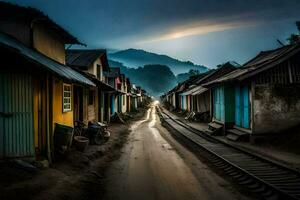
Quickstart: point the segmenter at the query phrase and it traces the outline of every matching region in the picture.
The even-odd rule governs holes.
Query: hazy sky
[[[138,48],[162,54],[166,54],[184,60],[190,60],[198,64],[202,64],[212,67],[229,60],[235,60],[241,64],[256,55],[259,51],[277,47],[276,39],[286,40],[290,33],[296,32],[295,21],[300,19],[300,0],[11,0],[10,2],[37,8],[48,14],[51,18],[64,27],[81,41],[87,44],[89,48],[106,48],[115,49]]]

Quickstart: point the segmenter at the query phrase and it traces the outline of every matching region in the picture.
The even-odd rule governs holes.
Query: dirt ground
[[[120,199],[125,200],[139,199],[148,200],[166,200],[170,199],[175,200],[193,200],[204,199],[208,200],[231,199],[236,199],[247,200],[252,199],[246,195],[242,194],[233,186],[231,182],[226,180],[217,174],[204,162],[203,162],[174,138],[172,134],[162,126],[159,118],[153,106],[148,112],[146,118],[133,124],[128,141],[122,149],[122,156],[111,165],[107,173],[106,180],[107,181],[104,199],[111,200],[116,200]]]
[[[121,148],[127,139],[130,125],[135,121],[141,119],[145,114],[147,108],[140,108],[137,112],[131,113],[131,116],[125,124],[119,123],[110,124],[109,129],[111,133],[111,137],[109,141],[103,145],[99,146],[94,145],[90,145],[85,152],[79,152],[72,148],[65,154],[63,158],[52,165],[49,168],[39,169],[35,171],[29,171],[18,167],[13,160],[0,162],[0,199],[3,200],[21,199],[28,200],[51,200],[70,199],[79,200],[89,199],[89,200],[102,198],[104,185],[103,184],[104,175],[111,163],[113,161],[120,157],[121,152]]]

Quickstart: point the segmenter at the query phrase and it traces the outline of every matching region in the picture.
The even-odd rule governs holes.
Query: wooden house
[[[127,87],[126,78],[125,74],[121,74],[122,86],[122,90],[120,90],[124,93],[121,95],[122,99],[121,101],[122,101],[121,105],[122,109],[121,107],[121,112],[123,113],[127,112]]]
[[[65,44],[81,44],[77,39],[42,13],[36,9],[17,6],[8,3],[0,2],[0,49],[1,53],[0,72],[0,158],[7,157],[47,157],[51,160],[53,135],[56,123],[73,127],[74,113],[73,88],[79,86],[95,87],[94,83],[71,68],[65,65]]]
[[[110,116],[110,96],[116,91],[113,87],[108,84],[108,80],[105,76],[106,73],[110,71],[107,57],[106,50],[98,49],[89,49],[87,50],[81,49],[66,50],[66,61],[68,65],[77,70],[88,78],[96,84],[97,88],[78,87],[74,88],[74,105],[75,109],[74,115],[74,119],[81,121],[87,124],[89,121],[93,122],[97,121],[104,122],[109,122]]]
[[[216,120],[223,120],[219,117],[219,113],[216,111],[221,111],[216,109],[211,109],[213,105],[211,103],[212,97],[216,90],[211,90],[207,88],[203,87],[203,84],[219,78],[227,74],[236,69],[237,65],[236,63],[231,62],[227,62],[227,63],[220,65],[217,69],[211,70],[205,73],[198,75],[196,79],[194,79],[194,81],[193,85],[182,93],[181,94],[182,96],[186,96],[187,101],[188,101],[187,105],[188,111],[191,111],[198,115],[199,120],[206,121],[210,121],[212,117],[213,116],[214,116]],[[212,113],[213,110],[217,112]]]
[[[300,125],[300,71],[299,67],[300,61],[299,57],[300,45],[285,46],[274,50],[261,52],[255,57],[241,67],[223,77],[207,83],[206,87],[212,87],[214,91],[214,112],[221,114],[214,116],[219,121],[231,122],[227,128],[228,139],[237,140],[250,134],[253,139],[260,136],[271,133],[278,133]]]
[[[114,93],[111,93],[110,101],[110,105],[111,115],[113,115],[117,112],[119,112],[118,108],[119,102],[119,96],[122,94],[121,89],[120,72],[120,68],[112,67],[110,67],[110,71],[104,74],[107,80],[107,83],[116,90],[115,91]]]
[[[126,89],[127,87],[126,94],[126,110],[127,112],[131,112],[131,83],[129,78],[126,78]]]
[[[138,92],[137,88],[135,84],[132,84],[131,91],[131,110],[135,111],[136,109],[137,111],[138,105],[138,98],[137,94]]]
[[[179,93],[179,101],[180,109],[183,110],[188,111],[188,112],[192,110],[191,108],[192,106],[191,102],[192,100],[191,96],[189,92],[190,90],[196,86],[198,80],[199,80],[207,75],[207,73],[203,73],[198,75],[192,76],[188,79],[180,84],[181,85],[177,91],[175,92]]]
[[[179,93],[178,91],[181,86],[181,84],[179,84],[176,86],[166,94],[166,100],[172,107],[172,109],[179,109],[180,105],[179,100]]]

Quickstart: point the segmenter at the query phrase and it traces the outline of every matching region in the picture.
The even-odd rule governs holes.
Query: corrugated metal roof
[[[209,89],[202,86],[197,86],[197,89],[190,95],[194,95],[192,96],[197,95],[198,95],[203,93]]]
[[[104,70],[108,71],[109,67],[108,66],[108,62],[107,58],[106,51],[105,49],[86,49],[88,50],[82,49],[73,49],[69,50],[66,50],[66,61],[67,65],[74,67],[83,67],[87,68],[93,64],[98,58],[103,57],[104,65]]]
[[[199,86],[194,86],[190,88],[184,92],[179,95],[185,95],[183,96],[188,95],[189,95],[196,91],[198,87]]]
[[[198,95],[208,90],[208,89],[203,87],[200,85],[201,86],[196,86],[192,88],[191,89],[186,91],[186,92],[179,94],[183,96],[190,95]]]
[[[203,87],[201,85],[204,83],[212,81],[217,79],[235,70],[237,65],[237,63],[233,63],[235,64],[234,66],[232,62],[229,62],[225,63],[216,69],[211,70],[205,73],[201,76],[198,76],[198,79],[194,81],[198,86],[196,86],[186,89],[184,93],[181,94],[184,95],[189,95],[196,92],[197,90],[197,94],[202,94],[200,93],[207,91],[205,90],[202,91]]]
[[[17,40],[11,37],[6,34],[0,32],[0,45],[16,50],[16,54],[17,53],[23,56],[40,65],[45,69],[60,76],[69,80],[81,83],[92,86],[96,85],[91,81],[69,67],[65,65],[59,63],[34,50],[30,48],[29,48]]]
[[[298,44],[296,45],[290,45],[286,46],[273,50],[260,52],[258,55],[246,63],[240,68],[239,68],[228,74],[213,81],[203,84],[206,87],[224,82],[237,80],[235,81],[241,81],[273,67],[283,62],[300,51],[300,45]]]

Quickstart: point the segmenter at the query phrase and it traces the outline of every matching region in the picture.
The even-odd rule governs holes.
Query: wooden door
[[[73,94],[74,101],[73,101],[74,103],[74,121],[83,121],[83,88],[76,86],[73,87],[74,95]]]

